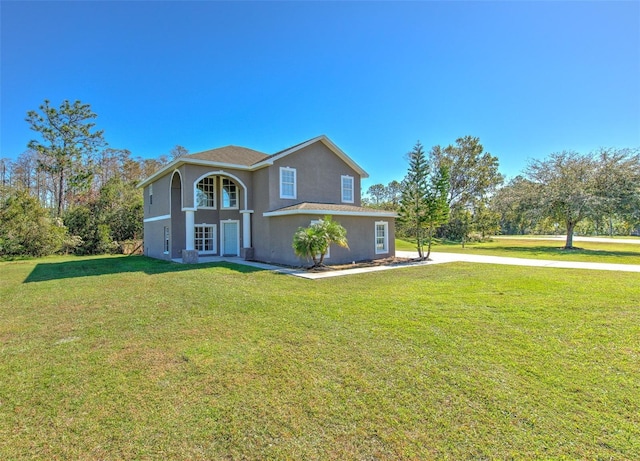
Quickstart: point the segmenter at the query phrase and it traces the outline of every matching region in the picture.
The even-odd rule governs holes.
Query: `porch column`
[[[185,246],[186,244],[185,250],[194,250],[194,238],[195,214],[194,210],[185,210],[185,229],[186,239]]]
[[[243,248],[252,248],[251,241],[251,213],[253,213],[253,210],[243,210],[239,213],[241,213],[243,217]]]

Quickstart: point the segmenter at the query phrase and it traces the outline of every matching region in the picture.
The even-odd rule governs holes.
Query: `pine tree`
[[[103,131],[92,131],[95,125],[90,121],[98,116],[90,110],[90,105],[76,101],[72,104],[66,99],[58,109],[50,106],[47,99],[40,107],[41,114],[36,111],[28,111],[26,120],[33,131],[39,132],[45,142],[31,140],[28,144],[29,148],[35,150],[40,154],[39,163],[39,169],[51,175],[55,179],[56,202],[56,215],[61,216],[65,203],[65,194],[75,189],[87,189],[93,173],[86,166],[91,163],[90,157],[96,148],[105,144],[103,137]]]
[[[417,249],[420,260],[429,259],[432,241],[435,229],[440,225],[447,222],[449,213],[447,198],[449,187],[448,170],[444,167],[439,167],[436,172],[432,175],[422,144],[418,141],[409,155],[409,168],[403,184],[400,202],[399,221],[415,236]],[[427,247],[427,255],[423,254],[425,243]]]

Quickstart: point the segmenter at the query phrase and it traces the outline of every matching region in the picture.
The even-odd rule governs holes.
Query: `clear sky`
[[[486,150],[500,158],[500,171],[510,177],[521,172],[528,160],[566,149],[588,152],[601,147],[640,147],[640,2],[314,2],[110,1],[42,2],[1,0],[1,126],[0,157],[15,159],[35,136],[24,120],[28,110],[36,109],[47,98],[57,107],[65,99],[87,102],[98,115],[97,124],[112,148],[128,148],[134,156],[157,157],[179,144],[193,152],[233,144],[271,153],[325,133],[371,175],[362,188],[403,178],[407,168],[405,155],[419,139],[426,147],[451,144],[464,135],[478,136]]]

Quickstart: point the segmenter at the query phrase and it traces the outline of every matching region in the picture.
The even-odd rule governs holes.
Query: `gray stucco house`
[[[150,257],[170,260],[189,255],[239,256],[246,259],[291,265],[307,264],[293,253],[292,238],[298,227],[305,227],[329,214],[347,230],[349,249],[332,246],[325,261],[330,264],[385,258],[394,255],[395,213],[361,207],[361,179],[368,177],[367,173],[328,138],[323,135],[270,155],[239,146],[227,146],[177,158],[140,183],[144,191],[144,253]]]

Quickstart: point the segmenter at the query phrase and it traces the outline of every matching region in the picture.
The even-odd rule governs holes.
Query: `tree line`
[[[136,187],[137,183],[176,157],[188,153],[178,145],[168,154],[152,160],[136,157],[128,150],[109,147],[102,130],[97,129],[94,121],[97,117],[88,104],[65,101],[57,108],[46,99],[38,110],[28,111],[26,121],[37,136],[29,142],[26,149],[14,162],[4,158],[0,159],[0,256],[40,256],[57,253],[94,254],[123,251],[125,247],[133,247],[142,239],[143,211],[142,191]]]
[[[566,237],[565,248],[572,249],[574,232],[585,234],[629,235],[640,230],[640,148],[602,149],[586,154],[570,151],[554,153],[541,160],[531,160],[523,172],[505,184],[504,177],[498,170],[498,158],[485,151],[478,137],[466,136],[445,147],[433,146],[427,155],[419,141],[407,155],[409,165],[407,174],[401,182],[394,180],[386,186],[378,183],[368,188],[364,203],[369,206],[398,212],[396,236],[414,239],[421,259],[428,258],[433,237],[463,243],[472,240],[482,240],[494,234],[553,234],[564,233]],[[427,254],[422,253],[426,244]]]
[[[399,212],[395,235],[416,240],[421,258],[428,258],[432,240],[436,238],[465,243],[471,240],[481,240],[495,234],[566,233],[565,248],[573,248],[573,233],[590,234],[627,235],[640,230],[640,152],[639,148],[603,149],[585,154],[572,151],[553,153],[541,160],[532,160],[520,174],[507,182],[499,170],[498,158],[485,150],[478,137],[464,136],[447,146],[433,146],[427,153],[419,141],[406,156],[409,164],[405,179],[371,186],[363,198],[363,205]],[[94,121],[98,117],[86,103],[64,101],[57,109],[46,99],[38,110],[29,111],[25,119],[36,136],[16,160],[0,159],[0,256],[28,255],[39,256],[56,253],[95,254],[121,251],[127,242],[139,242],[142,238],[143,208],[142,191],[136,187],[137,183],[174,159],[189,152],[177,145],[168,154],[155,159],[136,157],[128,150],[109,147],[102,130],[98,130]]]

